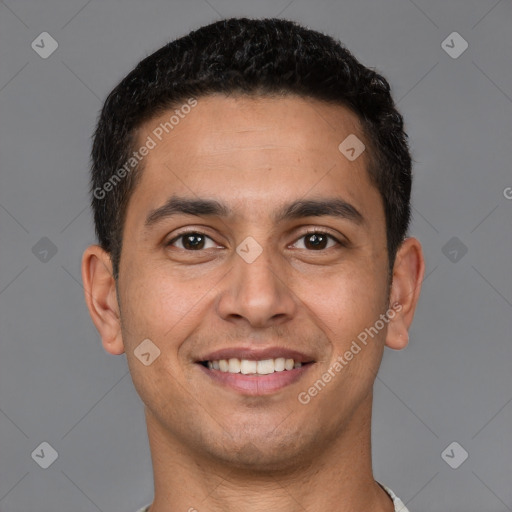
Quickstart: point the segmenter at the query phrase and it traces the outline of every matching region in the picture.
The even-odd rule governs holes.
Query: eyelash
[[[331,234],[323,230],[319,229],[313,229],[304,233],[296,239],[295,243],[299,240],[311,235],[318,234],[326,235],[330,239],[334,241],[341,247],[345,247],[348,245],[337,238]],[[203,236],[213,241],[213,239],[204,233],[200,231],[196,230],[191,230],[182,232],[165,244],[167,247],[170,246],[178,240],[191,234],[195,234]],[[187,249],[178,249],[188,252],[199,252],[207,249],[201,249],[196,251]],[[316,251],[312,250],[309,252],[320,252],[325,251],[333,247],[329,247]]]

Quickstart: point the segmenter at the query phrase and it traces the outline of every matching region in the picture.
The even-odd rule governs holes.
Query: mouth
[[[278,357],[260,356],[254,352],[250,353],[244,351],[243,357],[231,357],[214,354],[207,359],[196,361],[199,368],[214,383],[246,395],[267,395],[276,392],[297,381],[314,365],[315,361],[302,354],[289,352]]]
[[[280,357],[281,358],[259,360],[241,359],[235,358],[201,361],[198,363],[211,370],[217,370],[225,373],[249,375],[257,376],[268,375],[277,372],[290,371],[297,368],[301,368],[303,365],[312,364],[314,361],[304,362],[296,361],[292,358],[288,358]]]

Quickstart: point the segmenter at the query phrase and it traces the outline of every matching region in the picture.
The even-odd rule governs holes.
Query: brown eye
[[[327,244],[328,240],[327,236],[323,234],[319,234],[315,233],[316,234],[307,235],[305,238],[305,246],[309,249],[325,249]]]
[[[191,251],[195,251],[202,250],[209,247],[205,247],[207,240],[213,241],[210,237],[198,232],[186,232],[188,233],[183,233],[172,240],[166,245],[171,246],[175,246],[181,249]],[[215,244],[212,244],[211,247],[215,247]]]
[[[301,249],[305,249],[315,251],[320,251],[332,247],[336,245],[343,245],[335,238],[333,236],[323,232],[310,232],[302,236],[294,245],[298,245],[299,241],[303,240],[303,247],[295,247]]]

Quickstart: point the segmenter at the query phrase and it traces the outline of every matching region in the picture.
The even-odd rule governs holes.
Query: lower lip
[[[304,364],[301,367],[265,375],[258,376],[252,375],[236,374],[213,369],[209,369],[199,363],[197,363],[200,368],[205,374],[216,382],[223,386],[244,394],[253,396],[262,395],[267,395],[276,392],[297,381],[306,373],[313,363]]]

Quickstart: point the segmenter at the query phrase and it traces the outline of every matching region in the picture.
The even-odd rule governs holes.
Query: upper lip
[[[234,358],[250,360],[261,360],[281,358],[292,359],[296,362],[306,363],[314,361],[314,358],[296,350],[275,346],[262,348],[248,347],[230,347],[214,351],[198,359],[196,362],[211,361]]]

